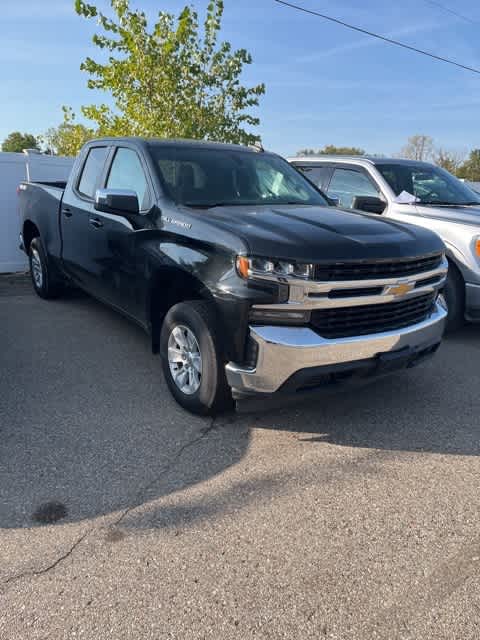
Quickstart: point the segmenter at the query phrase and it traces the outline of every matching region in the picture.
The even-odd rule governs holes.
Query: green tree
[[[419,134],[409,137],[406,147],[405,145],[400,152],[401,157],[413,160],[424,161],[430,160],[434,151],[433,140],[430,136]]]
[[[7,152],[21,152],[25,149],[39,149],[39,144],[37,138],[32,134],[16,131],[9,134],[2,144],[2,151]]]
[[[95,130],[84,125],[75,122],[75,115],[70,108],[63,107],[64,121],[57,127],[49,129],[39,138],[46,151],[52,154],[67,156],[76,156],[84,143],[97,136]]]
[[[365,155],[365,150],[355,147],[338,147],[334,145],[326,145],[320,152],[321,154],[334,155],[359,155],[357,156]]]
[[[469,181],[476,182],[480,182],[480,149],[475,149],[470,152],[470,154],[468,158],[459,169],[457,173],[458,177],[463,178]]]
[[[357,156],[365,155],[365,150],[355,147],[339,147],[329,144],[331,145],[326,145],[321,149],[316,150],[312,149],[304,149],[297,152],[297,156],[322,155],[353,155]]]
[[[144,11],[130,11],[129,0],[109,0],[115,17],[107,17],[94,6],[80,0],[76,0],[75,7],[78,14],[88,19],[95,19],[103,29],[102,33],[93,35],[93,42],[101,49],[108,51],[108,60],[103,64],[88,57],[80,67],[89,74],[88,87],[109,92],[115,106],[114,110],[106,104],[82,106],[82,113],[97,124],[99,135],[131,135],[209,139],[237,143],[253,143],[260,137],[246,130],[259,124],[259,119],[248,111],[259,104],[259,98],[266,90],[262,83],[249,88],[242,86],[240,79],[244,66],[251,64],[252,58],[245,49],[233,50],[228,42],[217,42],[223,13],[223,0],[210,0],[202,28],[199,23],[197,11],[187,5],[176,18],[172,13],[160,12],[155,23],[150,29]]]

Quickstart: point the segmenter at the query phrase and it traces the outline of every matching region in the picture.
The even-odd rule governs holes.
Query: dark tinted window
[[[339,168],[335,170],[327,192],[328,195],[339,197],[341,207],[352,208],[353,201],[356,196],[369,196],[378,197],[378,191],[373,181],[362,172],[348,169]]]
[[[126,148],[120,148],[116,151],[107,182],[107,188],[132,190],[136,192],[138,199],[140,208],[144,208],[147,197],[147,183],[144,171],[140,160],[137,154],[134,150]]]
[[[310,204],[326,206],[326,201],[304,177],[283,159],[272,154],[230,149],[183,147],[176,148],[152,144],[152,151],[165,192],[177,202],[189,206],[207,207],[217,205]]]
[[[296,165],[298,169],[302,171],[308,179],[321,189],[325,189],[327,183],[332,171],[332,168],[327,166],[314,166],[314,167],[306,165],[300,166],[301,165]]]
[[[93,198],[98,180],[103,169],[108,151],[108,147],[93,147],[89,150],[78,187],[78,191],[82,194],[87,196]]]
[[[416,197],[419,202],[426,204],[480,204],[480,195],[442,168],[427,165],[403,164],[378,164],[377,168],[397,196],[404,191]]]

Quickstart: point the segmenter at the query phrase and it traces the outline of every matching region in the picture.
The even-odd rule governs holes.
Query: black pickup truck
[[[446,315],[440,294],[447,272],[443,243],[432,231],[333,208],[327,198],[283,158],[259,149],[205,142],[126,138],[92,140],[83,147],[66,184],[23,182],[19,187],[22,230],[21,246],[29,257],[34,290],[44,299],[58,296],[70,282],[139,323],[150,335],[154,354],[159,352],[166,381],[176,400],[188,410],[204,414],[217,412],[237,401],[295,395],[413,365],[434,353],[441,339]]]

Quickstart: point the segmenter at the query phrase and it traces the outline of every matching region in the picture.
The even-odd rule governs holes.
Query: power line
[[[424,0],[425,2],[442,10],[454,16],[470,23],[479,26],[480,22],[469,17],[459,13],[440,3],[433,0]]]
[[[297,10],[305,13],[319,17],[347,28],[386,42],[403,48],[429,57],[480,75],[480,69],[467,66],[450,59],[417,48],[393,39],[389,38],[350,24],[333,17],[317,12],[283,0],[273,0],[277,3]]]

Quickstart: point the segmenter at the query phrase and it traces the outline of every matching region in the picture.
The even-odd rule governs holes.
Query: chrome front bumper
[[[406,348],[415,348],[440,342],[443,333],[447,312],[437,301],[434,312],[425,321],[399,330],[362,336],[336,339],[324,339],[308,327],[262,326],[250,326],[250,335],[259,348],[256,368],[248,369],[231,362],[226,365],[227,380],[232,389],[242,393],[275,393],[296,372],[310,368],[326,367],[342,363],[354,363],[361,360],[372,359],[381,354],[397,351]]]

